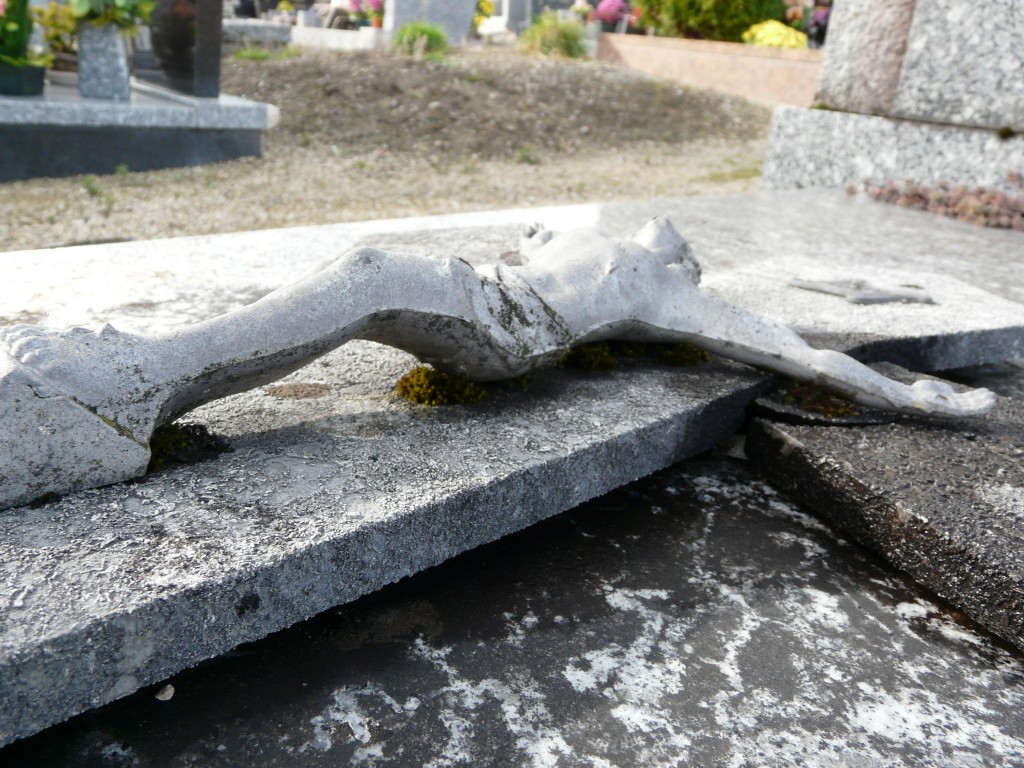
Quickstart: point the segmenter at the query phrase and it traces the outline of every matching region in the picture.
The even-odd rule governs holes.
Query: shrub
[[[781,20],[785,12],[785,0],[634,0],[633,6],[639,13],[640,25],[655,29],[658,34],[666,36],[700,38],[719,41],[740,42],[744,31],[755,24],[767,20]]]
[[[443,29],[435,25],[423,22],[411,22],[402,26],[395,35],[395,50],[406,55],[424,55],[444,53],[448,48],[447,36]]]
[[[521,35],[520,44],[525,50],[546,55],[559,55],[570,58],[578,58],[585,54],[584,40],[585,34],[583,26],[576,20],[561,20],[553,10],[546,9],[540,16],[536,17],[530,27]]]

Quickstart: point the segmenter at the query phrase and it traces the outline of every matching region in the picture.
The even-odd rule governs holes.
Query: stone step
[[[1006,365],[1003,370],[971,382],[992,387],[1006,395],[987,418],[945,422],[909,419],[887,424],[850,427],[788,424],[756,419],[749,428],[745,452],[772,482],[844,532],[883,555],[889,562],[999,636],[1024,650],[1024,533],[1024,366]]]

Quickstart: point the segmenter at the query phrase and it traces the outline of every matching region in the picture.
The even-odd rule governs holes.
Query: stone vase
[[[125,101],[130,99],[129,65],[126,40],[117,27],[111,24],[100,26],[84,21],[78,24],[79,91],[82,97]]]

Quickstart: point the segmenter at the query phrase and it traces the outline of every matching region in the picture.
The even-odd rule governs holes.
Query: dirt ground
[[[755,187],[765,146],[770,110],[742,100],[689,89],[599,62],[546,59],[503,49],[481,47],[433,61],[376,53],[284,53],[265,60],[224,60],[223,92],[276,104],[281,109],[281,125],[266,135],[263,156],[197,168],[0,184],[0,251],[87,242],[161,237],[533,205],[741,191]]]

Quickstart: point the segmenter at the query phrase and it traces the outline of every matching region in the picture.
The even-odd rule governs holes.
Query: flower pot
[[[79,22],[77,27],[79,67],[79,91],[82,97],[125,101],[130,99],[130,89],[127,44],[118,27],[110,24],[100,26],[87,22]]]
[[[383,18],[381,17],[375,16],[371,18],[371,27],[375,29],[383,29]]]
[[[14,96],[32,96],[42,94],[44,85],[45,68],[34,66],[14,66],[0,62],[0,94]]]
[[[78,60],[77,53],[71,52],[56,52],[53,63],[47,72],[47,80],[52,84],[77,87],[79,83],[78,70]]]

